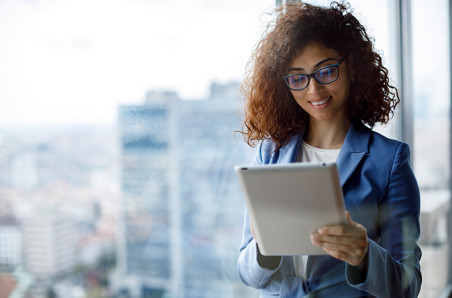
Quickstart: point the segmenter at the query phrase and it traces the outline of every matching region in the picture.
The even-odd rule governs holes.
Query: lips
[[[328,97],[322,100],[316,101],[310,101],[311,104],[315,106],[319,106],[327,103],[331,98],[332,97]]]

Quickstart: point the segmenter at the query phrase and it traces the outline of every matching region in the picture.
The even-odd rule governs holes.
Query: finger
[[[363,259],[367,252],[367,246],[343,245],[335,243],[319,243],[315,244],[321,248],[330,255],[334,257],[349,263],[353,265],[359,264]]]
[[[350,253],[348,249],[340,248],[342,249],[333,249],[329,246],[328,246],[323,243],[321,244],[313,242],[313,244],[321,248],[329,255],[335,258],[348,263],[351,265],[356,266],[360,264],[366,253],[362,250],[355,250],[354,253]]]
[[[310,237],[311,242],[315,245],[320,247],[334,250],[338,250],[346,252],[349,254],[355,254],[362,255],[368,246],[367,239],[362,237],[352,236],[323,236],[314,232]]]
[[[334,225],[332,226],[326,226],[319,229],[318,232],[321,235],[336,235],[340,236],[343,235],[352,235],[356,233],[355,228],[354,226],[342,225]]]
[[[355,243],[359,243],[362,238],[363,237],[359,237],[359,235],[350,235],[342,236],[344,235],[339,236],[329,235],[322,235],[315,233],[313,234],[312,234],[314,239],[318,242],[331,243],[341,244],[348,245],[354,245]]]
[[[348,255],[342,252],[328,249],[327,248],[323,248],[324,251],[329,255],[337,259],[341,260],[345,262],[347,262],[347,261],[349,257]]]
[[[346,254],[355,258],[362,258],[362,257],[366,252],[366,246],[362,245],[352,245],[346,244],[330,243],[326,242],[319,245],[323,248],[330,250],[338,251]]]
[[[253,228],[250,220],[249,223],[250,231],[254,239],[256,239]]]
[[[335,258],[343,261],[348,263],[353,266],[357,266],[358,265],[362,262],[362,258],[361,258],[354,256],[342,251],[331,250],[326,248],[324,248],[324,251],[329,255]]]
[[[353,223],[352,219],[351,218],[350,214],[347,210],[346,213],[347,221],[348,225],[352,225]]]
[[[325,239],[324,237],[319,237],[313,234],[310,241],[319,246],[330,249],[339,250],[347,252],[351,254],[355,253],[355,252],[360,254],[365,248],[367,245],[366,241],[360,238],[354,237],[349,237],[338,239],[334,237],[330,237]]]
[[[342,225],[326,226],[321,228],[316,232],[322,235],[335,235],[339,236],[343,235],[344,236],[349,235],[353,236],[354,235],[367,235],[367,231],[364,226],[358,223],[352,221],[352,225]]]

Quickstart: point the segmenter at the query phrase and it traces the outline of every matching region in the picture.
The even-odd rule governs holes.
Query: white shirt
[[[323,149],[314,147],[308,144],[303,141],[297,158],[297,162],[336,162],[338,156],[340,152],[340,149]],[[293,256],[293,260],[295,269],[296,276],[306,280],[306,267],[307,263],[308,255],[296,255],[298,256]]]

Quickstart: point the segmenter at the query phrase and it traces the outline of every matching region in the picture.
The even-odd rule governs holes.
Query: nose
[[[323,87],[323,85],[319,83],[312,77],[311,77],[308,85],[306,89],[306,91],[310,94],[315,94],[319,92],[320,92]]]

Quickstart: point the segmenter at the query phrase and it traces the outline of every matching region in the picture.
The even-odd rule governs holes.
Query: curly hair
[[[388,70],[383,66],[381,56],[373,49],[373,39],[368,36],[364,27],[352,14],[349,3],[334,2],[328,7],[323,7],[299,3],[288,3],[276,10],[277,16],[276,21],[268,23],[265,37],[257,44],[248,65],[248,71],[242,84],[241,90],[245,100],[245,116],[242,132],[246,141],[251,147],[257,141],[269,138],[273,140],[278,149],[287,143],[290,137],[297,133],[303,132],[308,124],[309,116],[297,103],[282,79],[290,63],[305,47],[313,43],[319,43],[337,51],[341,55],[352,62],[352,68],[361,71],[357,72],[351,84],[349,97],[346,102],[346,111],[351,123],[363,123],[372,127],[378,122],[386,124],[393,115],[394,110],[400,100],[398,94],[397,89],[389,84]]]

